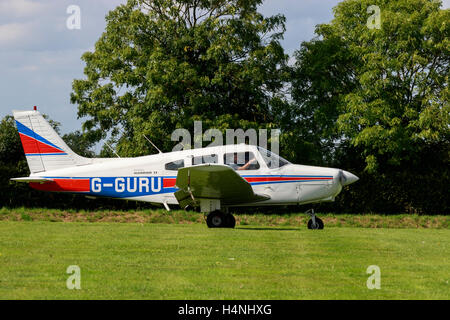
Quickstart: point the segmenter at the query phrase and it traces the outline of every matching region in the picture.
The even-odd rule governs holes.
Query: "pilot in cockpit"
[[[254,157],[243,165],[238,164],[238,154],[236,153],[234,153],[234,161],[231,163],[227,163],[227,165],[231,167],[235,170],[248,170],[251,164],[255,163],[257,161]]]

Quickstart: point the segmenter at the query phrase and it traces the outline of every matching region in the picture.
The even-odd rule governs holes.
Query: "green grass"
[[[450,299],[450,229],[407,229],[327,227],[323,230],[309,230],[305,228],[240,226],[235,229],[208,229],[204,224],[196,223],[186,224],[57,222],[39,221],[0,221],[0,299]],[[66,289],[66,270],[69,265],[78,265],[81,269],[81,290]],[[365,272],[369,265],[378,265],[381,270],[381,290],[370,290],[365,286],[369,275]]]
[[[163,209],[151,209],[132,211],[125,211],[97,210],[93,211],[75,210],[65,210],[41,208],[11,208],[2,207],[0,211],[0,221],[40,221],[63,222],[119,222],[152,223],[170,223],[181,224],[204,223],[204,215],[195,211],[173,210],[169,212]],[[393,215],[367,214],[327,214],[319,213],[318,215],[324,222],[327,227],[350,227],[373,228],[450,228],[450,216],[438,215],[399,214]],[[289,227],[304,227],[307,223],[309,216],[303,213],[279,214],[265,214],[252,211],[252,214],[236,214],[237,225],[256,226]]]

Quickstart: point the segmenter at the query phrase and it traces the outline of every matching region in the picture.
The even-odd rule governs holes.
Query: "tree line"
[[[86,65],[83,79],[74,79],[70,100],[78,109],[78,116],[84,120],[82,129],[62,137],[78,153],[93,157],[92,146],[105,138],[121,157],[141,156],[150,153],[146,136],[164,151],[170,151],[176,143],[170,140],[171,134],[176,128],[186,128],[192,132],[194,121],[202,121],[203,129],[280,129],[280,155],[295,163],[342,168],[358,175],[361,179],[338,195],[336,202],[318,205],[320,210],[335,212],[359,212],[447,214],[449,210],[450,113],[448,79],[449,59],[450,10],[441,9],[439,0],[344,0],[335,7],[333,21],[316,26],[314,39],[300,43],[292,57],[286,54],[280,42],[286,29],[286,18],[281,14],[265,17],[257,10],[262,0],[131,0],[109,12],[106,18],[107,25],[92,51],[84,53],[82,59]],[[0,176],[2,181],[0,198],[3,205],[47,205],[49,198],[24,186],[8,182],[10,177],[27,175],[26,163],[12,119],[7,116],[0,125]],[[77,196],[51,195],[54,206],[96,207],[96,203]],[[381,15],[379,28],[368,28],[367,21],[370,15],[366,9],[373,5],[379,6]],[[142,205],[104,200],[101,205],[133,207]],[[100,156],[112,156],[109,148],[103,148]]]

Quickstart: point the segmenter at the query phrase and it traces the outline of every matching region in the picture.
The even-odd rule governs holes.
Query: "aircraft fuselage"
[[[184,167],[194,166],[194,157],[212,157],[214,164],[224,165],[226,146],[187,150],[132,158],[99,159],[95,163],[73,167],[47,171],[41,177],[52,179],[51,183],[29,183],[33,188],[44,191],[67,192],[81,193],[93,197],[108,197],[156,203],[178,204],[173,192],[178,190],[176,186],[177,170],[172,170],[166,165],[179,161],[184,161]],[[251,185],[255,193],[267,195],[270,199],[256,203],[259,205],[270,205],[301,204],[320,201],[332,201],[342,188],[342,179],[344,175],[356,177],[349,173],[339,169],[299,165],[289,163],[277,168],[269,168],[256,147],[248,145],[236,145],[233,152],[251,152],[258,163],[258,169],[242,170],[235,171]],[[255,203],[248,203],[242,205],[255,205]]]

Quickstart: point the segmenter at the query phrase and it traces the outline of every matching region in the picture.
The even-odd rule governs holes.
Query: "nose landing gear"
[[[314,209],[310,209],[305,212],[311,216],[311,218],[307,224],[308,229],[322,229],[324,228],[324,224],[322,220],[319,218],[315,216]]]

